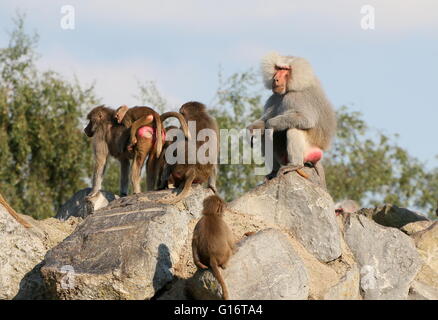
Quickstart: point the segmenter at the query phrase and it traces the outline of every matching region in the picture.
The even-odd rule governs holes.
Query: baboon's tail
[[[213,258],[214,259],[210,259],[210,265],[213,274],[220,284],[222,288],[223,295],[223,299],[225,300],[229,300],[229,296],[227,287],[219,269],[219,267],[215,259]]]
[[[161,118],[162,117],[154,116],[156,127],[156,157],[159,158],[163,148],[163,139],[162,132],[163,128]]]
[[[7,202],[0,193],[0,204],[3,205],[11,216],[26,228],[31,228],[31,225],[29,224],[15,212],[15,211]]]
[[[177,112],[165,112],[167,113],[163,113],[160,117],[162,122],[168,118],[170,117],[174,117],[178,119],[180,123],[185,136],[186,137],[190,139],[190,134],[186,120],[181,113]]]
[[[196,170],[192,168],[193,169],[190,169],[186,172],[185,177],[184,185],[182,190],[178,195],[173,198],[166,200],[161,200],[162,203],[169,204],[174,204],[182,200],[187,196],[191,189],[191,186],[196,177],[196,173],[195,175]]]

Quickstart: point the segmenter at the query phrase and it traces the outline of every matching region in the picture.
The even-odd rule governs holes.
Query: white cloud
[[[75,75],[83,86],[88,86],[95,83],[95,91],[101,102],[114,107],[124,104],[131,105],[136,105],[140,102],[133,96],[138,94],[138,82],[149,80],[156,81],[156,84],[170,104],[175,105],[175,109],[179,105],[184,101],[183,97],[174,96],[175,91],[170,89],[177,83],[184,83],[183,79],[177,78],[185,75],[180,72],[174,72],[166,67],[166,65],[160,62],[153,62],[142,59],[134,59],[130,58],[115,60],[110,63],[106,62],[92,61],[86,61],[73,56],[61,48],[58,48],[45,55],[37,62],[38,67],[44,70],[48,69],[55,70],[68,79],[72,80]]]
[[[118,0],[97,0],[89,1],[73,0],[67,2],[76,8],[77,22],[85,21],[114,26],[120,25],[142,27],[159,27],[168,26],[197,33],[208,32],[229,32],[235,30],[243,30],[254,28],[278,30],[280,34],[285,23],[301,22],[304,27],[302,31],[337,26],[340,33],[348,33],[359,28],[361,16],[360,11],[361,6],[369,4],[376,8],[376,30],[387,33],[405,32],[410,30],[438,28],[438,21],[436,14],[438,7],[438,1],[434,0],[359,0],[303,1],[299,2],[288,0],[243,0],[235,1],[229,0],[217,2],[201,0],[167,0],[155,1],[133,0],[122,3]],[[61,6],[67,4],[65,0],[43,0],[39,1],[13,0],[7,0],[2,3],[3,8],[10,11],[18,7],[25,9],[32,15],[43,21],[54,15],[60,15]]]

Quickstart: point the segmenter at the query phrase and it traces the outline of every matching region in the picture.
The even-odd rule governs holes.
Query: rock
[[[438,221],[436,221],[426,229],[412,234],[412,238],[414,239],[417,249],[423,260],[424,264],[416,279],[420,282],[425,283],[438,290]]]
[[[230,299],[254,300],[267,299],[287,300],[298,299],[307,299],[309,293],[308,276],[304,265],[302,261],[292,248],[286,236],[276,229],[267,229],[254,234],[238,243],[237,251],[231,258],[226,269],[221,271],[229,291]],[[192,296],[196,299],[221,299],[222,295],[221,287],[209,270],[198,270],[189,282],[189,289]]]
[[[23,278],[28,273],[42,260],[47,249],[41,239],[36,235],[26,229],[13,218],[1,204],[0,207],[0,295],[0,299],[12,299],[21,291],[20,295],[32,299],[39,294],[32,295],[27,292],[34,290],[41,291],[40,288],[30,288],[24,283],[20,284]]]
[[[54,218],[50,218],[42,220],[36,220],[29,216],[21,214],[18,215],[27,222],[31,227],[26,229],[8,214],[4,207],[0,205],[0,248],[3,248],[0,252],[0,299],[46,299],[45,287],[40,272],[41,262],[46,252],[65,238],[70,234],[80,221],[80,218],[71,218],[66,222],[62,222]]]
[[[418,281],[414,281],[411,286],[411,287],[409,291],[409,299],[412,300],[438,300],[438,289]]]
[[[346,273],[336,285],[330,288],[324,296],[324,300],[353,300],[360,299],[359,289],[360,275],[359,271],[356,265],[355,265],[350,269]]]
[[[432,225],[433,223],[433,221],[425,220],[421,220],[423,221],[418,221],[410,223],[407,224],[399,229],[408,235],[411,235],[415,233],[426,229]]]
[[[416,246],[418,251],[423,259],[426,265],[430,266],[431,270],[438,270],[438,220],[426,229],[419,232],[413,234],[412,236],[415,241]]]
[[[275,178],[257,187],[230,203],[230,208],[246,214],[258,216],[271,223],[287,229],[312,253],[320,260],[325,262],[333,260],[339,257],[341,253],[340,241],[341,237],[334,210],[333,200],[325,190],[294,172]]]
[[[59,219],[63,221],[71,217],[79,217],[84,218],[89,215],[95,211],[100,209],[108,205],[108,203],[114,200],[118,197],[110,192],[104,191],[100,191],[94,198],[87,199],[87,195],[91,192],[91,188],[87,188],[79,191],[74,194],[58,211],[55,218]]]
[[[51,297],[59,299],[150,299],[173,278],[173,266],[178,263],[180,252],[188,236],[188,224],[191,218],[198,217],[202,208],[202,201],[212,191],[197,186],[187,199],[174,206],[161,204],[155,201],[167,195],[170,191],[159,191],[129,196],[112,201],[108,206],[97,211],[85,219],[73,234],[47,253],[41,272]]]
[[[362,215],[356,214],[351,214],[345,227],[345,238],[359,265],[361,277],[361,287],[364,299],[407,299],[410,284],[421,267],[422,262],[413,242],[409,237],[399,230],[392,228],[386,228],[379,225]]]
[[[391,227],[400,228],[410,223],[420,221],[428,221],[428,218],[422,215],[409,210],[404,208],[400,208],[394,205],[384,205],[383,207],[379,207],[374,209],[362,209],[357,213],[364,215],[373,220],[377,223],[384,226]]]

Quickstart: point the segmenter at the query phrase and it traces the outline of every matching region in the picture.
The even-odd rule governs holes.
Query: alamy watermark
[[[74,6],[70,5],[65,5],[63,6],[62,6],[60,11],[61,15],[60,26],[63,30],[74,30],[75,28],[75,10]]]
[[[375,28],[375,9],[373,6],[369,5],[363,5],[361,8],[360,12],[363,16],[360,22],[361,28],[364,30],[374,30]]]
[[[271,172],[273,164],[273,150],[272,129],[263,130],[259,129],[255,129],[250,133],[248,129],[220,129],[218,138],[216,131],[209,129],[202,129],[196,134],[196,121],[188,121],[188,125],[191,138],[186,142],[185,137],[181,129],[172,129],[166,132],[166,141],[172,141],[176,138],[175,142],[171,144],[166,148],[165,155],[166,163],[171,164],[244,164],[255,164],[254,175],[265,175]],[[197,142],[204,142],[198,149]]]
[[[62,272],[61,273],[65,274],[62,278],[60,282],[60,285],[62,289],[73,289],[75,286],[75,271],[73,266],[69,265],[63,265],[60,270]]]

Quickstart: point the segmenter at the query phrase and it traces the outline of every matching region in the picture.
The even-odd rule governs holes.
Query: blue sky
[[[369,125],[390,134],[399,133],[399,144],[408,149],[411,154],[433,166],[438,166],[435,156],[438,152],[435,130],[438,117],[437,87],[438,63],[438,0],[403,1],[391,0],[275,1],[242,0],[238,1],[110,1],[2,0],[0,7],[0,46],[6,46],[8,39],[7,31],[13,28],[12,19],[17,8],[27,13],[27,30],[37,30],[40,35],[38,51],[42,56],[38,63],[40,67],[53,69],[71,79],[75,74],[82,84],[89,84],[96,80],[96,91],[102,102],[112,106],[136,104],[137,81],[154,80],[162,94],[176,107],[189,100],[211,101],[218,84],[217,73],[221,64],[225,74],[246,70],[251,67],[258,68],[260,58],[269,51],[306,57],[313,66],[334,106],[348,105],[352,109],[361,111]],[[75,9],[75,30],[63,30],[60,26],[62,5],[72,5]],[[363,16],[360,12],[362,5],[372,5],[375,9],[375,30],[363,30],[359,24]]]

